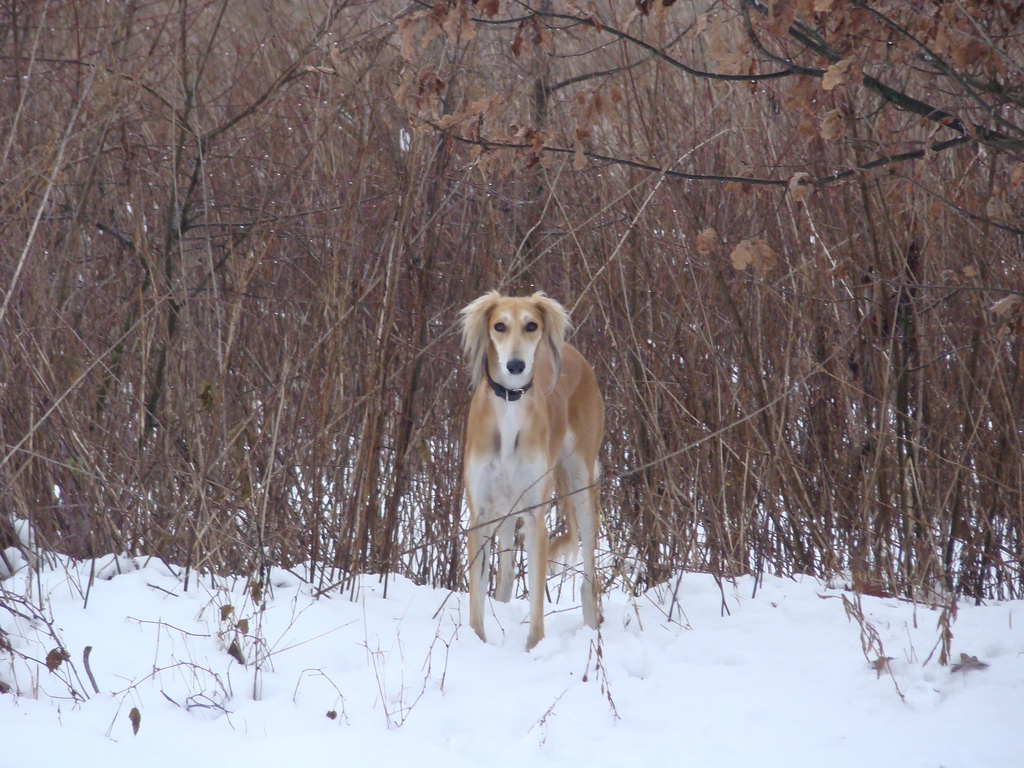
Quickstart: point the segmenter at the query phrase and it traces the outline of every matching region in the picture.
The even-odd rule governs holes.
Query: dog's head
[[[485,358],[490,363],[492,372],[502,384],[511,388],[520,388],[532,381],[538,351],[544,344],[551,353],[555,381],[560,374],[561,348],[569,327],[568,314],[563,306],[541,292],[525,297],[506,297],[494,290],[478,298],[461,311],[462,345],[466,354],[473,385],[477,385],[482,375]]]

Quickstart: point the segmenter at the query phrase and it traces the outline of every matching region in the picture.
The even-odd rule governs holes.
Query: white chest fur
[[[541,503],[546,486],[550,482],[544,457],[529,455],[520,445],[519,437],[523,426],[524,404],[501,402],[497,404],[496,423],[497,435],[490,449],[473,454],[468,467],[467,480],[480,522],[497,519],[518,510]]]

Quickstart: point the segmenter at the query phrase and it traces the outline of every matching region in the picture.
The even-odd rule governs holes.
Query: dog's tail
[[[565,567],[574,563],[578,556],[580,543],[578,523],[575,512],[575,504],[570,494],[572,490],[569,486],[568,476],[560,466],[556,475],[556,490],[559,500],[557,507],[560,515],[564,520],[566,525],[566,531],[550,540],[548,547],[549,573],[555,573]]]

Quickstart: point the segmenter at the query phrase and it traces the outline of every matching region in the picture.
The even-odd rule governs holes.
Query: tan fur
[[[464,479],[470,515],[469,545],[470,625],[484,641],[484,599],[489,583],[491,550],[496,540],[499,554],[495,598],[504,602],[511,598],[513,572],[512,552],[517,521],[522,523],[529,570],[530,626],[526,649],[531,649],[544,637],[543,620],[545,585],[549,553],[556,559],[574,553],[578,542],[582,545],[584,573],[582,596],[585,624],[596,629],[601,619],[595,568],[595,556],[600,516],[596,478],[598,453],[604,430],[604,404],[592,367],[565,338],[570,323],[564,307],[541,292],[527,297],[506,297],[493,290],[474,301],[461,311],[462,340],[474,389],[468,416],[464,452]],[[568,532],[549,543],[544,513],[556,488],[560,507]],[[513,403],[496,394],[484,374],[485,364],[492,380],[509,391],[529,388]]]

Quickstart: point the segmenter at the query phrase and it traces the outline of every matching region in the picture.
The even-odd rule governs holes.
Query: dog
[[[575,347],[565,341],[570,321],[564,306],[540,292],[524,297],[510,297],[491,290],[461,310],[462,344],[474,388],[467,420],[464,448],[464,486],[471,519],[468,536],[470,626],[485,643],[484,603],[489,584],[492,549],[496,541],[499,555],[494,597],[505,603],[511,598],[513,583],[513,549],[518,523],[522,524],[527,559],[530,618],[526,650],[532,650],[544,636],[544,598],[549,559],[574,558],[580,545],[583,553],[582,608],[586,625],[596,629],[601,620],[595,558],[599,525],[598,454],[604,431],[604,402],[592,367]],[[555,491],[567,532],[549,542],[546,512]]]

